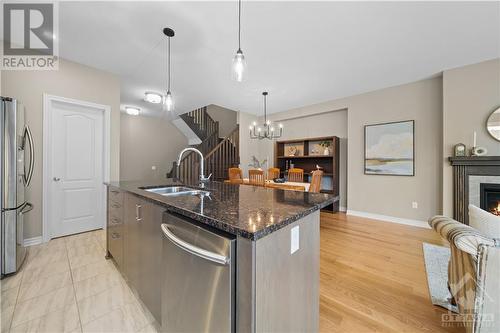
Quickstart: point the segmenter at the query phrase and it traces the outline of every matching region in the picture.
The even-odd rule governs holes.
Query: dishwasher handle
[[[213,262],[217,263],[221,265],[228,265],[230,262],[230,258],[198,247],[183,240],[179,238],[175,235],[172,232],[169,228],[168,224],[161,224],[161,227],[164,234],[170,241],[180,248],[194,255]]]

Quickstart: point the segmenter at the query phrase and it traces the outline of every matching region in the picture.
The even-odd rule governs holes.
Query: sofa
[[[447,217],[443,216],[435,216],[429,220],[429,225],[444,239],[450,243],[451,256],[448,271],[448,285],[451,293],[458,307],[459,316],[452,316],[455,321],[459,321],[467,333],[500,333],[500,239],[489,237],[476,229]]]

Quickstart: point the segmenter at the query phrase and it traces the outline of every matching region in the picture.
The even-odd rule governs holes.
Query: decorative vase
[[[328,147],[327,146],[324,150],[324,153],[323,153],[325,156],[330,155],[330,152]]]

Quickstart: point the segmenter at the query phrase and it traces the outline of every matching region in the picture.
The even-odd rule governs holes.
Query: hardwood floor
[[[438,235],[430,229],[426,229],[350,216],[340,213],[335,214],[321,213],[320,305],[320,332],[348,332],[352,333],[371,332],[464,332],[460,327],[442,327],[441,315],[447,311],[431,304],[428,290],[422,248],[422,243],[444,244]]]

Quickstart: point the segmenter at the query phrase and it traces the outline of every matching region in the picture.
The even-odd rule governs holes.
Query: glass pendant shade
[[[168,91],[164,98],[164,102],[165,108],[167,111],[172,111],[174,107],[174,103],[171,92],[169,91]]]
[[[244,77],[246,76],[247,67],[246,64],[245,58],[240,48],[237,52],[233,60],[232,69],[232,73],[233,79],[237,81],[238,82],[242,82]]]

